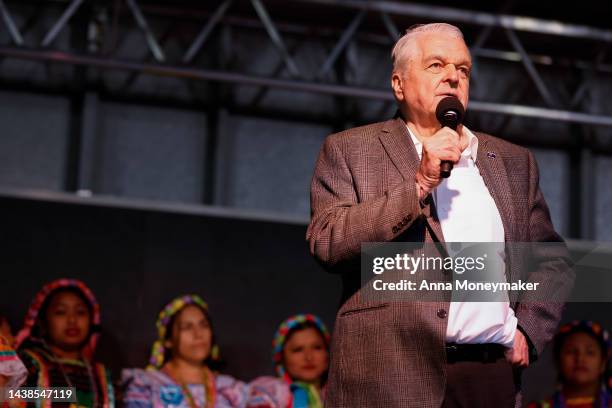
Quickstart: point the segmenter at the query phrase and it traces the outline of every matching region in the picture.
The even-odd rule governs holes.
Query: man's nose
[[[445,67],[445,81],[447,81],[452,84],[456,84],[459,82],[459,78],[458,71],[454,64],[447,64]]]

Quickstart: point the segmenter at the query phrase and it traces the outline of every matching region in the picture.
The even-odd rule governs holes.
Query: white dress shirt
[[[454,167],[449,178],[444,179],[438,187],[432,192],[445,241],[450,242],[479,242],[483,243],[504,242],[504,229],[498,209],[484,182],[476,164],[478,145],[478,138],[464,126],[468,139],[468,145],[462,153],[459,161]],[[497,343],[508,347],[512,347],[517,327],[517,320],[505,295],[506,301],[492,302],[463,302],[451,301],[446,336],[446,341],[456,343]],[[486,262],[488,272],[500,275],[494,278],[500,281],[506,282],[503,247],[499,252]],[[408,127],[412,140],[421,160],[423,145]]]

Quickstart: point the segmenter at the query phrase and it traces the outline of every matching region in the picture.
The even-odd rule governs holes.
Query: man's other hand
[[[523,367],[527,367],[529,364],[529,350],[526,338],[521,331],[517,329],[516,332],[513,347],[506,350],[505,355],[507,361],[513,365]]]

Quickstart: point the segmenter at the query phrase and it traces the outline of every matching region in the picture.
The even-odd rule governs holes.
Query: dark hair
[[[287,334],[284,341],[281,355],[284,360],[284,352],[287,344],[293,335],[298,332],[304,330],[313,328],[317,332],[324,344],[327,351],[329,355],[329,345],[326,340],[324,335],[319,328],[314,322],[306,321],[293,327]],[[327,381],[328,377],[329,368],[322,374],[321,379],[321,384],[324,385]]]
[[[179,315],[189,306],[195,306],[202,312],[208,322],[211,332],[211,348],[208,356],[204,361],[204,362],[208,368],[214,371],[219,371],[227,365],[221,358],[214,360],[212,357],[212,347],[217,344],[216,341],[215,334],[212,321],[207,310],[203,308],[199,305],[194,303],[191,303],[184,306],[178,311],[172,315],[168,323],[165,334],[164,341],[171,340],[173,329]],[[169,348],[165,348],[164,361],[169,362],[172,358],[172,350]]]
[[[583,333],[588,335],[595,340],[601,352],[602,360],[606,361],[608,358],[608,351],[606,343],[602,339],[587,328],[579,326],[573,328],[569,331],[565,333],[559,334],[555,337],[553,348],[553,353],[555,361],[559,361],[561,353],[563,346],[567,340],[571,335],[579,333]]]
[[[306,321],[297,325],[296,325],[287,333],[283,347],[283,350],[290,339],[294,333],[307,329],[311,328],[315,329],[325,344],[327,349],[329,348],[327,343],[323,334],[319,328],[314,322]]]

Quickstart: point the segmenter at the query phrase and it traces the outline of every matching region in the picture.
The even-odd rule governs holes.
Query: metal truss
[[[596,114],[581,104],[595,80],[612,74],[612,65],[604,63],[606,46],[612,41],[612,31],[577,25],[504,14],[494,14],[420,4],[387,1],[345,0],[290,0],[270,6],[261,0],[238,1],[224,0],[206,8],[190,8],[183,15],[193,12],[190,18],[202,25],[180,58],[170,59],[164,49],[164,38],[152,29],[151,19],[171,21],[177,14],[177,7],[159,5],[143,0],[96,1],[92,0],[46,1],[41,7],[62,8],[61,14],[38,43],[25,42],[22,27],[15,23],[14,12],[22,2],[0,0],[0,12],[10,43],[0,44],[0,56],[70,64],[107,69],[115,69],[240,85],[255,85],[267,88],[278,88],[348,97],[393,101],[392,95],[385,89],[378,89],[336,74],[347,67],[354,72],[360,68],[346,56],[362,42],[389,49],[398,36],[397,21],[407,18],[449,21],[483,28],[476,41],[470,45],[476,64],[484,57],[521,65],[541,98],[524,103],[493,103],[482,100],[472,100],[471,111],[496,113],[505,115],[540,118],[589,125],[612,126],[612,116]],[[278,54],[281,64],[267,76],[256,75],[238,66],[227,69],[211,70],[198,67],[198,56],[207,51],[213,31],[223,25],[261,28]],[[58,36],[84,7],[88,7],[89,29],[102,23],[95,21],[98,15],[112,15],[115,21],[119,18],[141,31],[143,40],[153,59],[137,60],[119,58],[112,54],[117,47],[81,50],[61,49],[55,45]],[[566,37],[588,40],[602,45],[602,52],[592,61],[580,60],[569,55],[563,58],[531,54],[519,37],[518,32],[526,32],[561,38]],[[311,23],[275,21],[271,12],[294,4],[319,9],[323,13],[343,10],[353,15],[347,26],[313,27]],[[309,72],[295,60],[294,54],[298,46],[288,47],[288,38],[305,37],[310,43],[336,41],[318,65],[316,72]],[[567,85],[557,82],[556,87],[565,87],[561,92],[563,98],[554,95],[545,78],[547,67],[582,72],[580,83],[567,90]],[[118,36],[107,21],[108,27],[89,33],[89,40],[109,45]],[[484,46],[493,30],[502,30],[510,45],[510,49],[492,49]],[[377,31],[362,27],[366,18],[379,19],[381,30]],[[229,15],[234,7],[240,7],[242,15]],[[478,70],[475,70],[474,83],[478,85]],[[248,5],[251,15],[245,14]]]
[[[389,90],[374,88],[363,83],[351,83],[350,78],[333,75],[348,64],[352,71],[358,70],[345,55],[362,41],[388,49],[398,36],[397,21],[406,18],[434,19],[483,27],[475,43],[470,45],[476,63],[484,57],[521,65],[541,98],[534,103],[494,103],[481,100],[471,101],[471,111],[540,118],[590,125],[612,126],[612,116],[597,114],[580,104],[588,94],[595,75],[599,81],[610,80],[612,66],[604,63],[605,49],[592,61],[563,58],[531,54],[516,32],[528,32],[551,36],[579,38],[607,45],[612,41],[612,31],[583,26],[502,14],[493,14],[419,4],[387,1],[339,0],[290,0],[283,7],[297,5],[320,9],[322,13],[341,9],[353,14],[347,27],[321,27],[317,30],[303,23],[274,21],[272,10],[263,0],[236,1],[226,0],[216,3],[214,8],[195,9],[201,27],[180,58],[169,59],[165,52],[162,37],[151,28],[150,19],[170,21],[177,18],[176,8],[164,7],[142,0],[95,1],[91,0],[47,1],[40,7],[61,7],[62,12],[40,41],[35,43],[26,41],[13,13],[19,9],[18,2],[0,1],[0,13],[11,44],[0,44],[0,56],[71,64],[106,69],[115,69],[242,85],[255,85],[267,88],[280,88],[348,97],[393,101]],[[230,67],[224,71],[198,68],[197,57],[207,51],[212,33],[221,25],[255,26],[265,30],[267,37],[278,53],[281,65],[267,76],[255,75],[246,67]],[[155,61],[122,59],[113,55],[116,45],[103,44],[97,51],[88,50],[60,49],[55,46],[57,37],[83,7],[88,7],[89,27],[93,27],[96,14],[112,14],[114,22],[119,18],[141,31],[144,43]],[[297,62],[294,56],[296,50],[289,47],[287,37],[304,36],[311,42],[335,39],[335,43],[318,65],[317,72],[309,72]],[[583,72],[581,83],[571,89],[562,89],[565,98],[555,97],[545,79],[546,66]],[[484,44],[494,29],[503,30],[511,47],[507,49],[484,48]],[[380,19],[380,31],[363,29],[365,17]],[[237,2],[242,9],[242,16],[230,15]],[[251,15],[244,14],[246,4],[251,8]],[[105,38],[91,39],[103,43],[109,41]],[[109,22],[105,32],[112,31]],[[567,86],[557,82],[556,87]],[[474,82],[478,86],[478,75]]]

